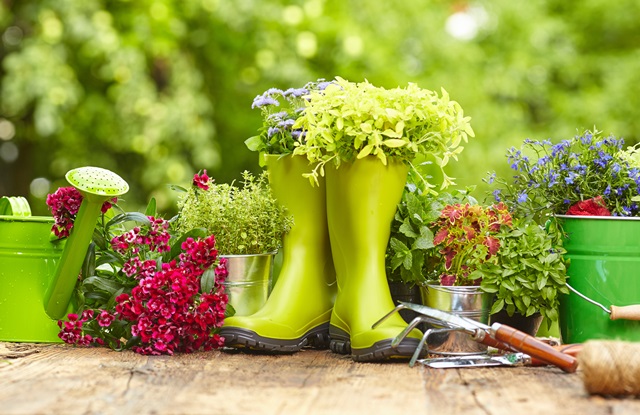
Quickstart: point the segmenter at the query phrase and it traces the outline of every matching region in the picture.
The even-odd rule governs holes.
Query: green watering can
[[[53,240],[51,230],[54,218],[32,216],[28,203],[22,197],[4,197],[0,199],[0,341],[31,342],[59,342],[57,321],[74,309],[71,299],[103,202],[126,193],[130,187],[123,179],[111,171],[94,167],[82,167],[68,172],[65,176],[68,182],[79,190],[83,197],[72,231],[66,240]]]

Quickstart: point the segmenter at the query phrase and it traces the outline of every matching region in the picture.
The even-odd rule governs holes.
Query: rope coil
[[[640,343],[633,343],[618,341],[596,341],[587,341],[579,355],[579,366],[582,371],[583,382],[588,393],[602,395],[640,395]]]

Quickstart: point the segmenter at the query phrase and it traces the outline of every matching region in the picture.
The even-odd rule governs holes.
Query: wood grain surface
[[[354,363],[349,358],[326,351],[305,350],[296,354],[268,355],[215,351],[173,356],[149,357],[127,352],[116,352],[101,348],[76,348],[64,345],[0,343],[0,414],[413,414],[546,414],[640,414],[640,400],[591,397],[584,390],[580,374],[568,374],[551,367],[537,368],[513,367],[463,369],[432,369],[421,366],[410,368],[406,362],[382,363]]]

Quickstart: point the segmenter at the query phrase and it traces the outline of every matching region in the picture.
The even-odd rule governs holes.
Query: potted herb
[[[286,214],[285,209],[275,201],[267,184],[266,172],[256,177],[246,170],[242,175],[242,187],[231,184],[216,184],[205,172],[194,176],[193,185],[183,194],[178,203],[179,212],[176,221],[176,230],[182,235],[198,234],[203,228],[207,235],[215,235],[217,250],[222,257],[227,259],[229,274],[225,284],[230,295],[230,302],[238,315],[251,314],[259,309],[266,300],[269,288],[273,258],[291,224],[291,220]]]
[[[602,304],[637,304],[640,300],[637,290],[627,289],[637,282],[639,265],[635,259],[640,255],[634,247],[640,246],[639,194],[640,186],[640,167],[637,162],[637,148],[624,148],[624,141],[613,136],[606,136],[594,129],[554,144],[549,140],[539,141],[526,139],[520,149],[512,148],[506,154],[513,173],[512,179],[490,176],[488,180],[498,187],[493,191],[496,198],[507,202],[518,216],[530,215],[543,226],[548,219],[559,226],[550,230],[563,237],[563,245],[567,252],[565,256],[571,261],[567,270],[570,286],[589,298]],[[639,323],[619,324],[611,321],[606,314],[578,296],[561,294],[559,308],[559,326],[564,341],[577,343],[596,338],[617,338],[638,341]]]
[[[512,227],[504,227],[496,237],[500,242],[500,249],[495,255],[497,261],[484,263],[477,267],[482,277],[481,284],[482,290],[494,295],[494,301],[491,310],[492,320],[501,322],[533,335],[537,332],[543,317],[547,319],[548,327],[559,318],[557,310],[561,294],[568,294],[569,290],[566,286],[566,266],[565,253],[559,233],[553,231],[549,232],[529,218],[515,218]],[[550,222],[549,228],[557,225]]]
[[[293,126],[306,132],[292,154],[305,156],[312,165],[305,175],[313,185],[326,175],[327,216],[333,261],[336,267],[338,291],[330,323],[331,350],[340,353],[350,353],[355,360],[381,360],[396,356],[411,356],[422,335],[416,330],[396,348],[390,346],[391,340],[407,325],[398,314],[372,330],[372,324],[394,307],[390,294],[385,271],[385,255],[390,233],[390,226],[402,195],[408,172],[417,156],[430,154],[440,169],[463,150],[461,146],[474,133],[459,104],[451,100],[443,89],[442,95],[411,84],[403,88],[384,89],[368,82],[354,83],[338,77],[322,91],[310,91],[302,113]],[[451,181],[445,176],[442,184],[445,188]]]

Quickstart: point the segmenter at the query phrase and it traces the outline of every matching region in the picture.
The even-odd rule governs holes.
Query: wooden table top
[[[420,365],[412,368],[405,362],[383,363],[355,363],[348,358],[325,351],[308,350],[286,355],[266,355],[216,351],[157,357],[143,356],[130,352],[116,352],[103,348],[78,348],[60,344],[44,345],[0,342],[0,414],[325,414],[466,414],[479,415],[558,414],[569,415],[640,414],[640,399],[590,396],[585,392],[580,373],[567,374],[555,368],[505,367],[463,369],[432,369]]]

